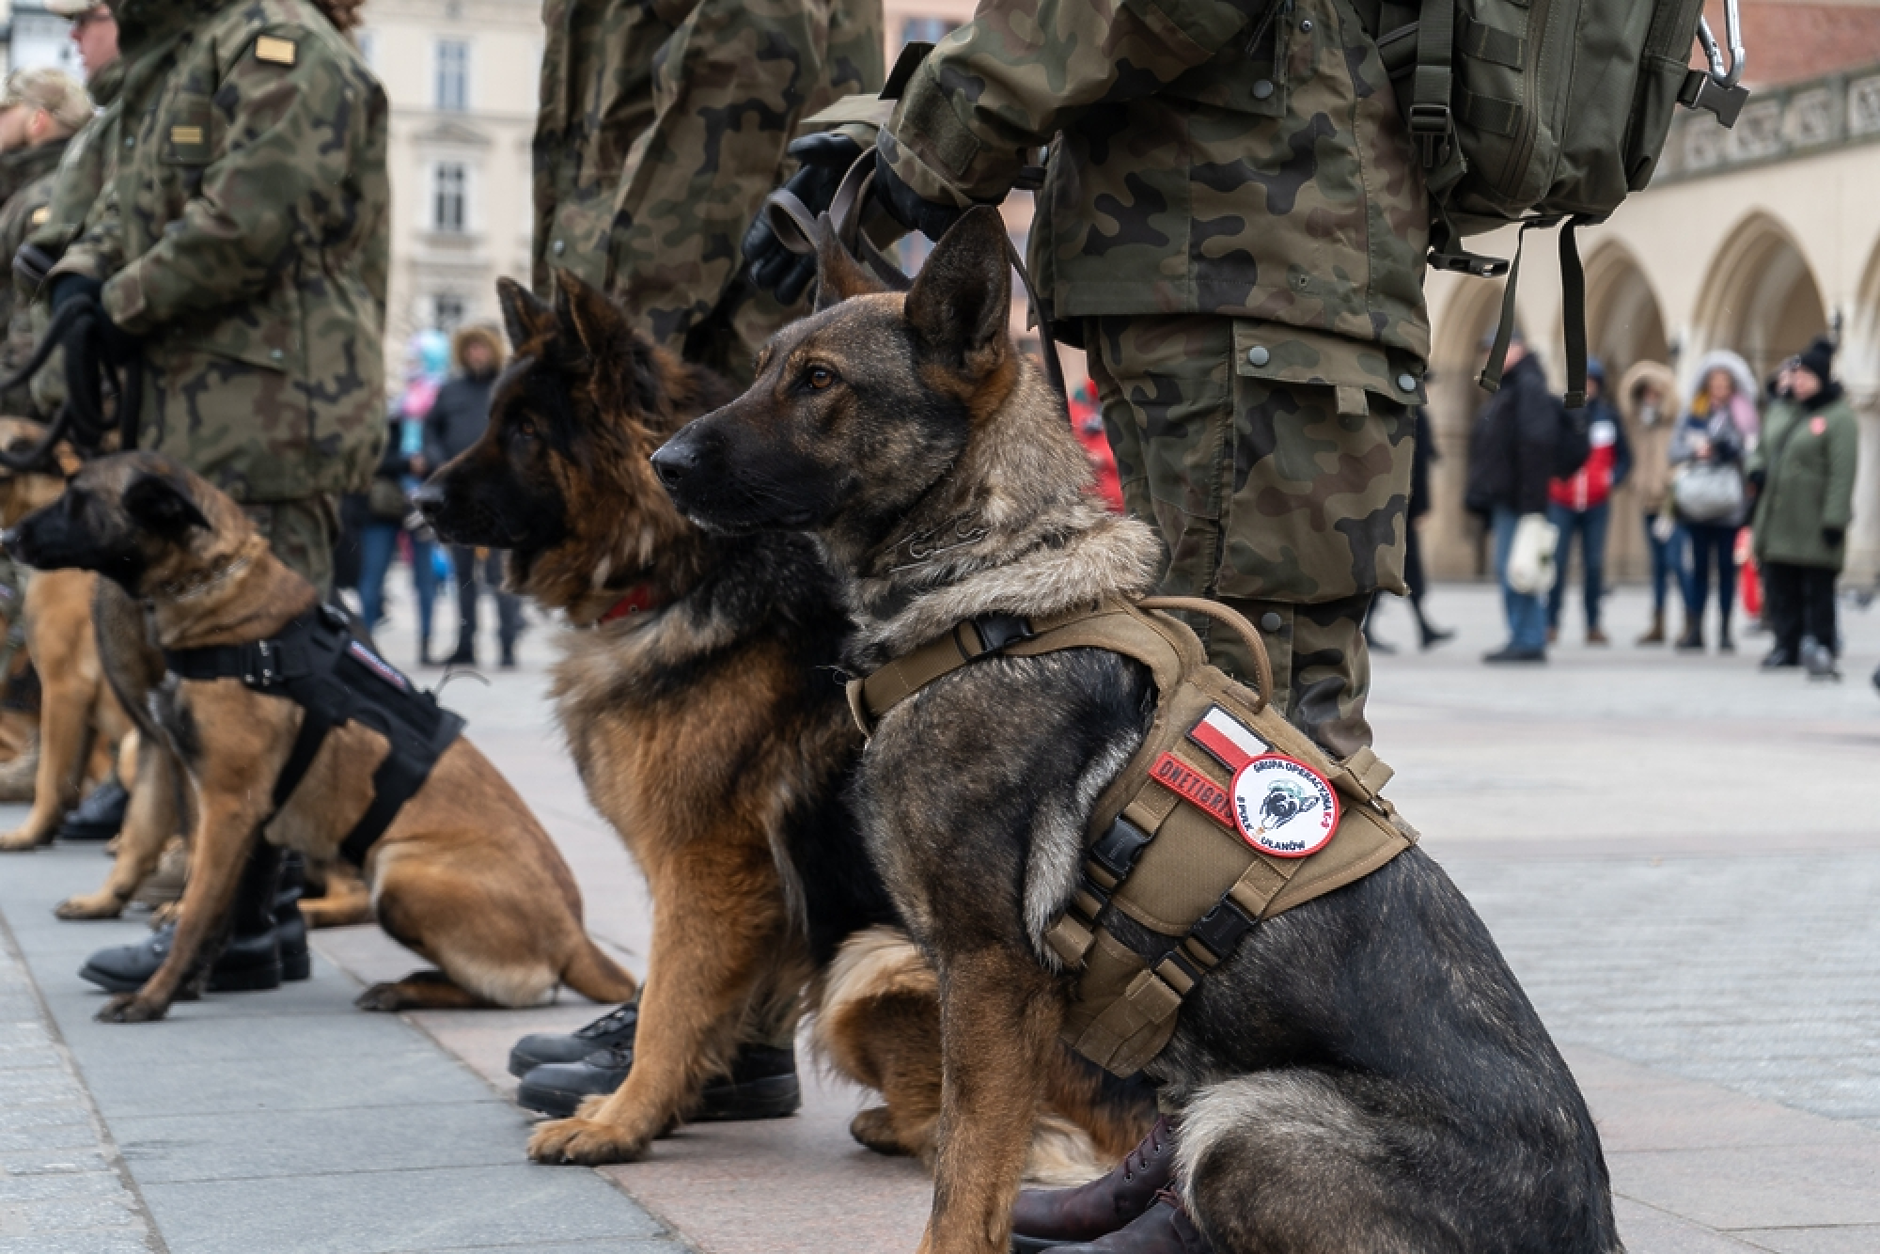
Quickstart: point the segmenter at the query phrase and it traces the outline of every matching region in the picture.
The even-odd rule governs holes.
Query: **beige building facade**
[[[402,380],[407,345],[417,331],[498,319],[494,285],[500,275],[528,278],[531,221],[531,149],[543,45],[540,5],[529,0],[371,0],[359,38],[362,53],[385,87],[391,104],[389,163],[393,203],[392,263],[385,344],[390,382]]]

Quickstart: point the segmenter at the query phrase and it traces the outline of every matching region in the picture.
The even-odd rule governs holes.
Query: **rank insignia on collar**
[[[1238,719],[1219,705],[1212,705],[1188,733],[1188,738],[1230,770],[1237,770],[1256,757],[1270,752],[1271,746]]]
[[[256,58],[261,61],[286,66],[294,66],[297,58],[297,48],[294,41],[276,36],[263,35],[258,37],[254,45]]]

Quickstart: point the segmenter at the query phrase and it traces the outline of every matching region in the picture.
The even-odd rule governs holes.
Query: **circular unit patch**
[[[1306,857],[1325,847],[1335,833],[1340,815],[1338,797],[1326,778],[1302,762],[1280,754],[1269,754],[1254,758],[1237,772],[1231,785],[1231,810],[1240,834],[1253,848],[1278,857]]]

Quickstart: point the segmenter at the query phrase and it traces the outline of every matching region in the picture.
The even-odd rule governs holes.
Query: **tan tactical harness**
[[[1053,923],[1045,938],[1069,969],[1081,972],[1064,1033],[1068,1044],[1117,1075],[1130,1075],[1149,1064],[1172,1036],[1183,998],[1257,923],[1357,880],[1388,863],[1417,839],[1379,792],[1393,773],[1368,747],[1338,762],[1272,710],[1262,694],[1271,690],[1271,672],[1263,644],[1245,620],[1217,603],[1171,596],[1133,603],[1117,600],[1034,622],[1003,614],[975,619],[847,686],[851,708],[865,735],[891,707],[939,677],[988,655],[1031,656],[1073,648],[1103,648],[1137,660],[1151,671],[1159,695],[1154,723],[1142,746],[1098,800],[1086,840],[1085,876],[1068,910]],[[1342,795],[1341,819],[1329,843],[1305,857],[1281,857],[1255,848],[1212,814],[1152,774],[1166,754],[1226,795],[1234,772],[1188,736],[1216,705],[1278,753],[1314,769]],[[1200,639],[1167,608],[1215,617],[1244,636],[1255,659],[1261,691],[1253,692],[1208,663]],[[1101,920],[1109,906],[1156,933],[1181,938],[1164,956],[1145,956],[1118,939]]]

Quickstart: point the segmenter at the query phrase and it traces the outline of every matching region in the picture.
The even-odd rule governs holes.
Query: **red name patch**
[[[1170,753],[1165,751],[1152,766],[1151,777],[1192,804],[1231,831],[1236,830],[1227,790],[1212,781]]]

